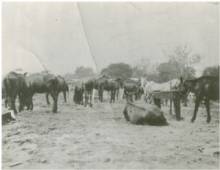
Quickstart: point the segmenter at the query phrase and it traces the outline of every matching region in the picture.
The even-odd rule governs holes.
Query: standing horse
[[[132,79],[128,79],[123,82],[124,90],[124,98],[125,96],[127,101],[129,99],[132,103],[133,101],[133,97],[134,95],[136,101],[137,100],[139,99],[139,95],[141,94],[138,94],[142,91],[141,89],[141,85],[140,81],[137,81]]]
[[[16,110],[15,102],[18,95],[19,98],[19,110],[20,112],[23,108],[24,104],[24,99],[25,99],[24,95],[27,89],[27,86],[25,80],[26,73],[24,74],[22,74],[14,72],[11,72],[7,74],[3,80],[3,84],[4,92],[3,90],[5,97],[5,103],[7,108],[8,106],[10,110],[14,111],[14,113],[17,113],[17,108]]]
[[[152,93],[153,92],[165,91],[169,91],[174,88],[178,86],[180,84],[180,80],[178,79],[174,79],[163,83],[158,83],[151,81],[147,82],[144,88],[145,94],[146,95],[145,98],[146,102],[151,103],[153,102]],[[164,104],[167,105],[168,99],[164,99]]]
[[[56,76],[56,77],[58,81],[58,91],[63,93],[64,99],[65,104],[67,101],[66,97],[66,93],[69,92],[69,88],[68,85],[65,80],[62,76]],[[46,93],[46,99],[48,106],[50,104],[49,97],[49,93]]]
[[[59,91],[58,86],[59,88],[59,83],[57,78],[55,75],[47,73],[35,73],[26,77],[26,82],[28,89],[26,92],[26,96],[29,103],[28,108],[28,109],[33,110],[33,103],[32,99],[34,94],[37,93],[48,93],[52,96],[53,100],[53,108],[52,110],[55,114],[57,111],[57,103]]]
[[[195,121],[199,106],[202,100],[205,100],[205,104],[207,113],[207,122],[208,124],[211,120],[210,109],[210,100],[219,100],[219,77],[205,76],[203,76],[198,78],[190,80],[187,80],[183,82],[182,77],[181,80],[180,88],[181,90],[183,95],[185,95],[191,92],[195,94],[195,105],[193,117],[192,116],[191,122],[193,122]]]
[[[105,87],[109,78],[108,76],[104,75],[101,76],[95,80],[94,88],[98,90],[99,101],[102,102],[103,102],[103,93],[105,89]]]
[[[75,104],[79,104],[83,105],[83,95],[84,91],[83,84],[79,85],[76,85],[74,89],[74,93],[73,100]]]
[[[85,101],[84,104],[85,108],[88,104],[91,108],[92,106],[92,102],[93,90],[95,86],[95,80],[93,79],[92,79],[88,80],[88,81],[84,83],[83,88],[85,100],[83,101]]]
[[[104,83],[103,85],[103,89],[109,92],[110,92],[110,103],[114,103],[115,102],[115,98],[119,96],[118,95],[120,87],[120,83],[118,81],[120,80],[116,79],[107,79]]]

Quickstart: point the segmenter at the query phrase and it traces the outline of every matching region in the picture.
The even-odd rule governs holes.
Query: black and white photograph
[[[2,142],[2,169],[112,169],[220,169],[219,120],[219,95],[220,3],[212,1],[194,2],[174,1],[170,2],[130,1],[96,1],[92,2],[72,1],[2,1],[1,5],[1,61],[1,78]]]

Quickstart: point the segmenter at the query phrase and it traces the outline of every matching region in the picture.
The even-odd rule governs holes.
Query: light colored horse
[[[151,93],[154,91],[169,91],[176,87],[180,84],[180,80],[178,79],[174,79],[172,80],[171,80],[167,82],[161,83],[157,83],[153,81],[150,81],[146,82],[145,86],[144,87],[144,91],[146,98],[146,100],[150,100],[150,102],[152,102],[150,98],[151,98]]]

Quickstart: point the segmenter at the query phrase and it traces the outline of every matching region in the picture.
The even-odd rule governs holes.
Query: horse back
[[[34,93],[43,93],[48,92],[48,91],[53,89],[54,87],[55,89],[55,84],[57,85],[58,83],[56,77],[54,75],[50,74],[35,73],[30,75],[26,78],[26,82],[29,89]]]

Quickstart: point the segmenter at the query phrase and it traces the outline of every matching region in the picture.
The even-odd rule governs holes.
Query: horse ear
[[[24,75],[25,76],[29,73],[25,72]]]

